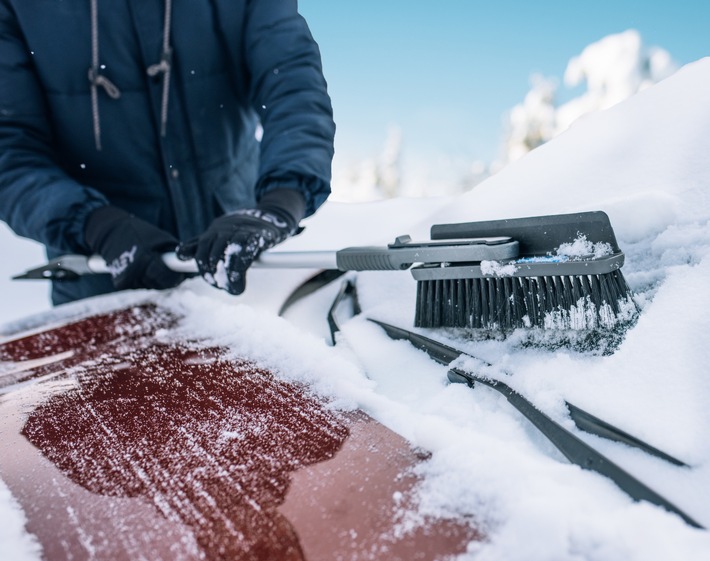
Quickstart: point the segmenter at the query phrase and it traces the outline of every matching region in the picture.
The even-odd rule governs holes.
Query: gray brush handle
[[[407,269],[411,264],[411,260],[406,264],[396,255],[392,255],[393,250],[379,247],[361,248],[356,247],[337,251],[316,251],[290,252],[264,251],[252,265],[256,268],[289,269],[303,268],[308,269],[338,269],[342,271],[393,270]],[[198,267],[194,260],[184,261],[178,259],[175,253],[166,253],[162,257],[164,263],[173,271],[185,273],[198,273]],[[109,272],[105,261],[99,255],[93,255],[87,259],[87,273],[103,274]]]
[[[258,268],[293,268],[316,269],[336,269],[336,251],[315,251],[291,252],[265,251],[260,256],[251,266]],[[162,258],[167,267],[176,272],[189,273],[198,273],[198,268],[195,260],[182,261],[173,253],[165,253]],[[87,259],[87,272],[98,274],[109,273],[105,260],[96,254]]]
[[[518,242],[508,237],[475,238],[459,240],[447,240],[424,242],[413,242],[409,236],[400,236],[394,243],[384,247],[352,247],[343,249],[337,252],[337,265],[340,270],[351,271],[404,270],[416,263],[438,264],[469,263],[490,260],[502,260],[516,258],[519,252]]]
[[[252,265],[256,268],[269,268],[338,269],[342,271],[361,271],[404,270],[416,263],[444,263],[477,262],[485,260],[500,260],[513,258],[518,255],[518,243],[505,237],[415,243],[407,236],[403,236],[390,246],[362,246],[345,248],[337,251],[264,251]],[[189,273],[197,272],[197,267],[194,261],[180,261],[174,253],[167,253],[162,256],[165,264],[174,271]],[[91,256],[89,260],[89,269],[96,273],[108,272],[105,262],[98,256]]]
[[[516,258],[518,254],[518,242],[504,237],[467,240],[451,240],[436,242],[415,243],[407,236],[402,236],[387,247],[353,247],[335,251],[264,251],[253,264],[254,268],[305,269],[318,269],[348,271],[406,270],[415,263],[446,265],[453,263],[467,263],[485,260],[500,260]],[[12,278],[25,279],[65,280],[88,274],[104,274],[109,272],[106,262],[101,256],[65,255],[54,259],[42,266],[28,271]],[[162,258],[167,267],[177,272],[188,273],[198,273],[198,267],[194,260],[180,261],[174,253],[165,253]]]

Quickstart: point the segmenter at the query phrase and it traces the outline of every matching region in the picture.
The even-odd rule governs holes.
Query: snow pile
[[[705,94],[710,86],[710,58],[688,65],[668,79],[607,110],[589,116],[468,193],[453,200],[395,200],[369,205],[328,205],[309,221],[305,232],[282,249],[322,249],[350,245],[385,244],[404,232],[421,239],[430,224],[598,210],[607,211],[626,259],[623,271],[643,313],[611,354],[584,352],[562,345],[531,344],[530,335],[522,330],[505,339],[484,333],[431,330],[426,334],[461,348],[493,365],[484,369],[479,361],[461,363],[503,380],[542,410],[703,524],[710,528],[710,379],[708,375],[710,321],[710,189],[710,109]],[[367,316],[408,328],[412,325],[415,284],[409,272],[369,272],[356,275],[363,315],[345,322],[336,347],[328,347],[326,313],[339,287],[338,282],[308,297],[281,319],[273,314],[290,290],[307,273],[252,270],[246,295],[236,299],[212,289],[197,278],[157,299],[186,317],[178,329],[159,336],[200,338],[229,347],[236,356],[247,356],[289,379],[307,383],[343,408],[359,407],[433,454],[419,469],[424,477],[418,498],[422,520],[429,516],[470,518],[488,534],[487,542],[473,543],[461,559],[647,561],[674,559],[705,561],[710,550],[710,534],[690,527],[661,508],[634,502],[606,478],[571,465],[499,395],[483,387],[470,388],[447,383],[447,367],[436,364],[406,342],[391,342]],[[630,448],[575,430],[563,402],[571,402],[688,463],[691,468],[680,468]],[[9,503],[0,496],[0,508]]]

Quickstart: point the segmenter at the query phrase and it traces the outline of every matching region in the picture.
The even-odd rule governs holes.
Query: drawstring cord
[[[102,87],[109,97],[113,99],[118,99],[121,94],[119,89],[106,77],[100,73],[99,60],[98,19],[98,13],[97,0],[91,0],[91,32],[92,54],[92,62],[88,72],[88,77],[91,87],[92,116],[96,149],[101,152],[101,133],[98,100],[98,86]]]
[[[88,73],[88,77],[91,87],[91,97],[93,125],[96,149],[102,151],[100,119],[98,99],[98,87],[102,88],[111,99],[118,99],[121,94],[119,88],[100,72],[99,57],[98,0],[90,0],[91,14],[91,27],[92,61]],[[172,49],[170,45],[170,33],[172,14],[172,0],[165,0],[165,9],[163,38],[161,58],[159,63],[151,65],[147,69],[148,76],[153,77],[163,73],[163,85],[161,105],[161,138],[166,135],[172,61]]]
[[[172,0],[166,0],[165,7],[163,42],[160,62],[152,65],[147,68],[147,73],[151,78],[163,73],[163,86],[161,108],[161,137],[166,136],[168,106],[172,60],[172,49],[170,45],[170,32],[172,12]]]

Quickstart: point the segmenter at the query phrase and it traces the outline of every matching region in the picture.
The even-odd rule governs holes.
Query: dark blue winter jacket
[[[319,50],[293,0],[98,0],[90,10],[90,0],[0,0],[0,217],[19,235],[45,243],[50,257],[69,252],[88,253],[82,233],[88,213],[105,204],[116,205],[167,230],[183,241],[202,233],[214,217],[237,208],[252,206],[264,192],[279,187],[299,189],[305,197],[309,215],[328,197],[334,132],[331,106],[322,72]],[[55,290],[55,302],[76,298],[76,289]],[[105,277],[103,288],[85,288],[82,296],[111,289]],[[259,143],[254,135],[260,124],[264,132]],[[169,75],[161,71],[169,61]],[[166,4],[171,8],[166,26]],[[173,52],[163,49],[168,42]]]

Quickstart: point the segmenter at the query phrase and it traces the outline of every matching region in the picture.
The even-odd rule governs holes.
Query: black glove
[[[174,251],[179,242],[170,234],[116,207],[106,206],[98,209],[89,215],[85,228],[85,240],[91,251],[99,254],[106,262],[116,290],[143,288],[162,289],[174,287],[185,279],[186,275],[172,271],[162,262],[161,255],[166,252]]]
[[[217,218],[201,236],[180,245],[177,250],[177,257],[183,260],[195,259],[200,273],[209,284],[235,295],[241,294],[245,289],[246,271],[261,252],[276,245],[298,231],[298,223],[305,213],[305,202],[303,196],[297,191],[290,189],[277,189],[264,196],[256,208],[240,210]]]

